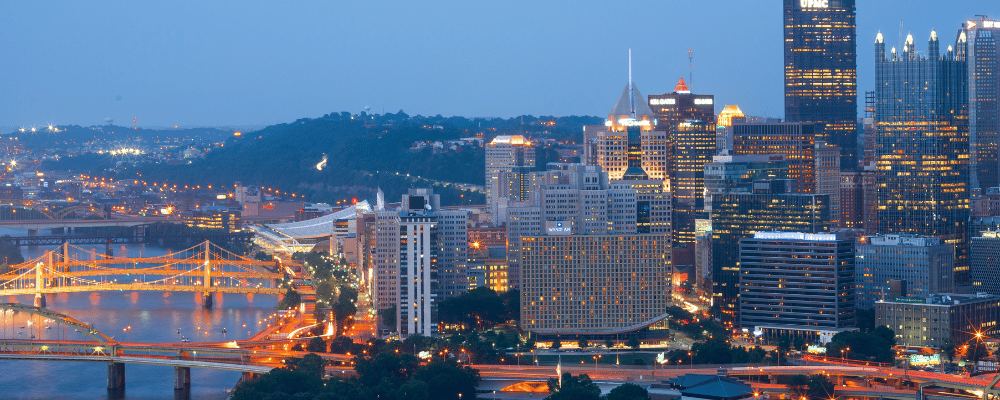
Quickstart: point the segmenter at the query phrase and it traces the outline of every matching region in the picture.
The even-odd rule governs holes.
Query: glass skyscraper
[[[966,48],[969,83],[969,128],[971,153],[973,169],[972,187],[986,188],[999,186],[1000,164],[998,160],[998,144],[1000,132],[1000,120],[998,104],[1000,97],[1000,83],[998,83],[998,56],[1000,56],[1000,43],[997,39],[1000,35],[1000,22],[981,17],[981,19],[967,21],[958,35],[966,37]]]
[[[912,36],[908,35],[900,53],[894,47],[887,56],[881,33],[877,36],[875,46],[876,93],[875,106],[876,136],[875,140],[878,234],[906,233],[938,237],[956,247],[954,283],[960,285],[969,283],[970,160],[968,105],[968,73],[964,55],[955,51],[965,47],[965,37],[961,34],[955,48],[949,46],[942,57],[936,32],[932,32],[928,41],[927,56],[917,55]]]
[[[840,165],[853,167],[856,163],[857,149],[856,25],[854,0],[784,0],[784,32],[785,118],[787,122],[814,123],[820,125],[815,139],[839,146],[844,157]]]

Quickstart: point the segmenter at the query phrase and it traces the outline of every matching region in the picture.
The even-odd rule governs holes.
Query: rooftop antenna
[[[687,85],[689,89],[693,88],[693,52],[692,48],[687,50],[689,61],[689,79],[687,83]]]
[[[629,47],[629,56],[628,60],[629,64],[629,80],[628,84],[630,103],[630,107],[631,115],[633,119],[636,117],[634,94],[632,79],[632,68],[631,51],[631,47]]]
[[[899,28],[898,37],[897,48],[902,48],[903,43],[902,36],[903,24],[903,20],[900,20],[900,24]]]

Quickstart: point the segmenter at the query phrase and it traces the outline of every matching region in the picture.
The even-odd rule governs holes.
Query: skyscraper
[[[1000,133],[1000,120],[998,104],[1000,97],[1000,83],[998,83],[1000,48],[1000,42],[995,38],[1000,37],[1000,22],[983,17],[978,20],[968,20],[959,34],[965,36],[967,45],[966,49],[969,85],[969,132],[972,166],[972,188],[985,188],[999,186],[1000,164],[998,160],[998,133]]]
[[[830,225],[829,195],[815,195],[772,193],[734,193],[713,195],[712,222],[712,249],[713,307],[718,311],[717,315],[724,321],[733,323],[738,322],[739,300],[739,241],[761,231],[779,231],[813,233],[828,232]]]
[[[928,44],[928,57],[918,55],[911,35],[907,36],[901,54],[894,47],[887,58],[882,35],[878,34],[875,44],[876,98],[875,110],[876,132],[876,182],[878,193],[877,230],[880,234],[903,233],[940,237],[945,243],[954,244],[956,253],[954,281],[956,285],[969,284],[969,256],[970,181],[968,101],[968,76],[965,58],[950,46],[942,57],[936,33],[932,31]],[[954,49],[965,48],[965,35],[961,35]]]
[[[853,241],[840,239],[835,234],[808,234],[796,232],[757,232],[750,238],[744,238],[739,241],[740,253],[740,327],[752,328],[766,337],[801,336],[814,343],[824,334],[832,335],[855,327],[855,255]]]
[[[666,131],[653,130],[655,117],[646,100],[632,81],[631,70],[631,49],[629,55],[629,80],[606,120],[607,131],[599,133],[597,140],[597,162],[612,180],[625,179],[647,179],[668,180],[669,150]]]
[[[768,155],[777,154],[784,155],[788,165],[788,178],[796,181],[796,193],[816,193],[815,130],[816,125],[796,123],[779,123],[745,124],[739,123],[732,126],[733,134],[733,155]]]
[[[508,199],[509,195],[521,195],[521,193],[511,189],[516,187],[522,173],[531,169],[535,164],[535,158],[534,149],[529,141],[520,135],[496,136],[486,147],[485,154],[487,201],[487,211],[491,216],[491,222],[498,225],[506,223],[506,202],[511,201],[523,201],[523,198]],[[501,178],[508,183],[515,183],[515,185],[508,184],[506,193],[501,193]]]
[[[818,123],[816,139],[839,146],[844,157],[840,165],[853,167],[856,163],[857,147],[856,29],[854,0],[784,0],[784,34],[785,116],[786,122]]]

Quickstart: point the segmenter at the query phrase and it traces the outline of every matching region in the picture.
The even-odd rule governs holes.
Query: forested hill
[[[334,201],[352,198],[373,199],[375,188],[381,187],[389,201],[394,201],[410,187],[425,187],[435,183],[460,183],[483,185],[485,180],[484,151],[480,146],[460,146],[453,150],[446,148],[433,151],[431,145],[418,151],[410,150],[414,143],[455,140],[483,134],[486,141],[499,134],[525,134],[532,138],[551,138],[563,141],[579,142],[583,125],[601,123],[601,119],[594,117],[531,117],[504,119],[469,119],[458,117],[411,117],[401,112],[376,115],[342,113],[270,126],[258,131],[230,137],[221,148],[212,151],[203,159],[197,159],[188,164],[142,164],[137,167],[145,181],[225,185],[237,181],[250,185],[273,187],[303,195],[309,201]],[[445,205],[483,204],[483,195],[435,185]],[[325,154],[328,161],[323,169],[316,168]]]

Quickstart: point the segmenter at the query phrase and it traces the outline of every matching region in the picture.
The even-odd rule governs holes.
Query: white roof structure
[[[307,220],[281,224],[254,225],[248,228],[256,233],[255,242],[265,247],[292,253],[298,251],[309,251],[319,239],[327,238],[333,234],[333,221],[344,219],[357,219],[357,210],[370,211],[371,207],[366,200],[350,207],[331,214]]]

